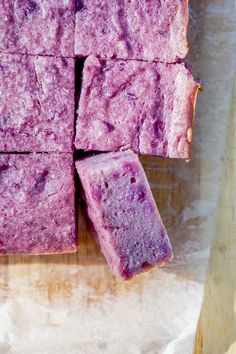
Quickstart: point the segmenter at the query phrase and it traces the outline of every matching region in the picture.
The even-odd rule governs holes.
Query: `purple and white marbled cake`
[[[79,104],[77,121],[75,145],[77,149],[105,151],[113,151],[129,149],[142,154],[166,157],[189,159],[192,139],[192,129],[195,101],[199,87],[199,83],[195,81],[189,68],[184,63],[168,64],[149,62],[114,60],[104,60],[91,56],[86,59],[83,71],[82,89]]]
[[[65,57],[74,56],[74,37],[75,15],[75,0],[23,0],[0,0],[0,51],[21,54],[36,54],[62,56]]]
[[[172,251],[165,227],[162,222],[150,189],[146,176],[137,156],[131,151],[121,152],[103,154],[83,159],[76,162],[76,167],[82,183],[86,199],[89,216],[94,226],[101,249],[106,259],[114,274],[127,278],[142,271],[148,266],[161,265],[172,258]]]
[[[115,57],[125,59],[133,59],[156,60],[168,62],[174,62],[179,58],[184,58],[188,52],[187,38],[188,16],[188,4],[187,0],[167,0],[163,1],[157,0],[84,0],[78,2],[75,27],[75,54],[79,56],[87,56],[93,54],[109,58]]]
[[[76,251],[75,209],[74,200],[74,166],[71,154],[0,154],[0,254],[43,254],[72,252]]]
[[[51,152],[55,151],[68,152],[73,151],[74,119],[74,61],[73,59],[7,54],[0,53],[0,152]]]

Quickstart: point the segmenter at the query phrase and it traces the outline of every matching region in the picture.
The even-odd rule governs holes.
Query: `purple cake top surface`
[[[68,152],[73,151],[74,119],[74,60],[72,59],[19,55],[0,54],[0,152],[42,152],[55,151]]]
[[[179,58],[184,58],[188,52],[187,39],[188,13],[188,5],[187,0],[151,0],[147,1],[139,0],[84,0],[78,2],[76,17],[75,32],[75,54],[81,56],[85,56],[93,54],[108,58],[115,57],[125,59],[133,59],[156,60],[168,62],[174,62]]]
[[[179,158],[189,158],[192,138],[192,128],[195,100],[199,85],[194,79],[190,70],[184,63],[172,64],[142,62],[138,61],[110,60],[104,60],[91,56],[86,59],[83,71],[82,89],[79,103],[75,145],[77,149],[107,151],[113,151],[129,149],[142,154]]]
[[[61,56],[66,57],[74,56],[74,38],[75,6],[75,0],[48,0],[44,1],[40,0],[0,0],[0,51],[21,54],[37,54]]]
[[[75,216],[74,193],[74,185],[73,181],[74,173],[73,160],[71,154],[0,154],[0,254],[35,254],[65,252],[71,252],[76,251]]]
[[[154,200],[146,177],[137,155],[130,151],[123,152],[109,153],[83,159],[76,162],[76,167],[80,177],[86,198],[89,216],[92,221],[97,234],[99,244],[113,272],[124,278],[129,277],[145,269],[145,267],[163,263],[172,258],[172,252],[171,247],[166,230],[162,222]]]

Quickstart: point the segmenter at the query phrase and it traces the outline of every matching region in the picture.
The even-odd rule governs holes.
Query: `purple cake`
[[[168,62],[174,62],[179,58],[184,58],[188,52],[187,37],[188,15],[188,5],[187,0],[167,0],[163,1],[157,0],[122,0],[84,0],[78,2],[75,27],[75,54],[79,56],[87,56],[93,54],[110,58],[115,57],[125,59],[142,59],[151,61],[156,60]]]
[[[161,265],[172,258],[172,251],[165,227],[163,225],[149,186],[146,176],[137,156],[131,151],[121,152],[103,154],[83,159],[76,162],[76,167],[82,183],[87,203],[88,211],[89,216],[94,226],[101,249],[113,273],[124,278],[128,278],[142,271],[148,266]]]
[[[43,254],[72,252],[76,252],[75,212],[74,197],[74,185],[73,181],[74,173],[73,160],[71,154],[0,154],[0,254]]]
[[[74,60],[72,59],[6,54],[0,53],[0,152],[51,152],[55,151],[68,152],[73,151],[74,119]]]
[[[137,61],[111,60],[103,60],[91,55],[85,62],[83,73],[82,90],[79,104],[75,143],[76,149],[107,151],[113,151],[129,149],[142,154],[189,159],[192,137],[192,127],[195,101],[199,85],[194,79],[189,68],[183,63],[174,64],[150,63]]]
[[[51,55],[67,57],[74,56],[74,35],[75,9],[75,0],[23,0],[0,0],[0,51],[21,54],[34,54]]]

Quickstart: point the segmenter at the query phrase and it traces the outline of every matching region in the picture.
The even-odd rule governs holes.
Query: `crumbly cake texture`
[[[195,81],[190,70],[185,63],[168,64],[162,63],[116,60],[104,60],[95,56],[91,56],[86,59],[83,71],[82,87],[78,111],[75,144],[77,149],[105,151],[113,151],[131,149],[136,152],[143,154],[165,157],[189,159],[191,147],[193,116],[196,96],[199,88],[199,83]]]
[[[71,154],[0,154],[0,254],[44,254],[74,252],[76,251],[75,210],[74,199],[74,166]]]
[[[0,152],[51,152],[55,151],[68,152],[73,151],[74,125],[74,59],[59,58],[35,56],[4,54],[0,52]]]
[[[1,0],[0,5],[0,51],[21,54],[25,54],[38,55],[36,54],[70,57],[74,57],[74,39],[75,15],[75,6],[76,0]]]
[[[75,54],[79,56],[87,56],[92,54],[110,58],[115,57],[125,59],[142,59],[151,61],[153,60],[169,62],[174,62],[179,58],[184,58],[188,52],[187,38],[188,16],[188,4],[187,0],[151,0],[147,1],[139,0],[84,0],[78,2],[75,27]]]
[[[93,224],[102,251],[113,273],[123,278],[129,278],[145,269],[148,266],[161,265],[172,258],[172,251],[165,227],[163,225],[149,186],[146,176],[136,154],[131,151],[121,152],[103,154],[83,159],[76,162],[76,167],[81,180],[85,195],[89,216]]]

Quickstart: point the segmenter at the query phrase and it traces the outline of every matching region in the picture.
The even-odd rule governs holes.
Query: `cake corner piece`
[[[72,155],[67,153],[61,154],[35,154],[0,154],[0,191],[1,195],[0,204],[0,255],[20,254],[25,255],[32,255],[62,253],[70,253],[76,251],[76,228],[74,190],[74,165]]]
[[[152,61],[174,62],[180,58],[184,58],[188,51],[187,37],[188,19],[188,4],[187,0],[168,0],[161,2],[158,0],[152,0],[143,2],[126,0],[122,2],[103,0],[96,1],[84,0],[77,9],[75,23],[75,55],[80,56],[87,56],[93,54],[109,58],[115,57],[125,59],[138,59]]]

